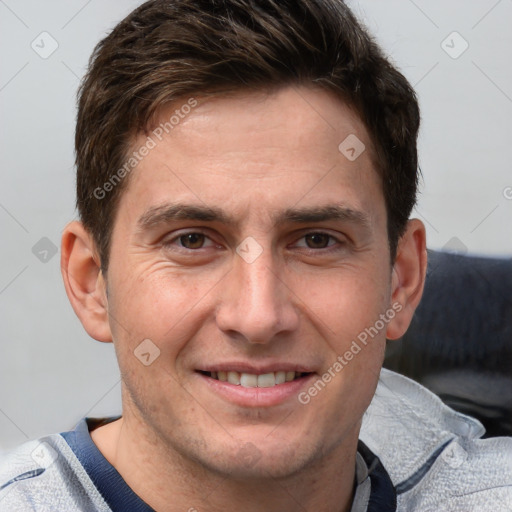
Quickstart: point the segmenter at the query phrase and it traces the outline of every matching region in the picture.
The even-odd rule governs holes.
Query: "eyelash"
[[[346,245],[345,243],[329,233],[322,231],[310,231],[303,234],[298,240],[302,240],[311,235],[322,235],[328,237],[328,245],[323,248],[317,248],[303,247],[301,248],[307,252],[313,252],[317,253],[321,251],[325,253],[340,250],[340,246]],[[167,248],[174,246],[175,242],[179,241],[183,237],[193,234],[203,235],[207,239],[214,245],[216,245],[214,241],[204,232],[199,230],[192,230],[190,231],[182,232],[171,239],[163,242],[163,246]],[[191,249],[180,245],[178,248],[185,251],[196,252],[202,249],[206,249],[209,247],[201,247],[197,249]],[[336,243],[329,243],[333,241]]]

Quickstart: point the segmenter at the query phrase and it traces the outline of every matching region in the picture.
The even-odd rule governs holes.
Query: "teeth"
[[[279,371],[275,373],[275,384],[281,384],[285,382],[286,380],[286,372],[282,371]]]
[[[227,373],[227,381],[232,384],[237,385],[241,384],[240,373],[231,371]]]
[[[258,375],[257,379],[257,383],[258,387],[270,387],[275,386],[275,374],[273,373],[266,373],[268,374],[264,374]]]
[[[292,381],[304,374],[292,371],[285,372],[285,371],[272,372],[258,375],[245,373],[241,373],[233,371],[219,371],[217,372],[210,372],[210,376],[215,379],[224,382],[228,382],[234,385],[240,385],[247,388],[261,387],[260,388],[270,387]]]
[[[241,386],[246,387],[258,387],[258,376],[253,374],[241,373],[240,376],[240,382]]]

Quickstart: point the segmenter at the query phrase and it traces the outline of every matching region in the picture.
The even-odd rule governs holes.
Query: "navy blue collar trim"
[[[386,470],[377,456],[359,439],[358,446],[358,451],[361,455],[366,463],[368,468],[368,473],[371,483],[371,491],[368,505],[367,512],[395,512],[397,505],[397,494],[394,486]]]
[[[107,460],[92,441],[89,431],[106,424],[119,418],[110,418],[102,419],[86,418],[77,425],[75,430],[61,434],[75,454],[98,490],[112,511],[151,512],[156,512],[136,494],[132,490],[117,471]]]
[[[139,497],[126,483],[118,472],[105,458],[91,439],[90,431],[115,420],[119,417],[100,419],[86,418],[81,421],[73,431],[65,432],[61,434],[75,454],[96,487],[106,502],[113,511],[148,512],[156,512]],[[368,467],[368,475],[371,481],[371,492],[367,512],[396,512],[396,491],[387,472],[380,461],[363,442],[359,441],[358,450]]]

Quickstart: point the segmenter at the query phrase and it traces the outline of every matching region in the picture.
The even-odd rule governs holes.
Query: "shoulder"
[[[71,511],[91,510],[91,504],[94,510],[105,512],[111,511],[98,493],[64,438],[59,434],[54,434],[37,440],[28,442],[11,451],[0,456],[0,512],[17,510],[32,511],[64,510]]]
[[[381,460],[397,490],[399,510],[437,511],[508,511],[512,509],[512,437],[481,439],[485,431],[480,422],[457,412],[448,407],[436,396],[418,383],[383,368],[374,398],[363,419],[361,438]]]

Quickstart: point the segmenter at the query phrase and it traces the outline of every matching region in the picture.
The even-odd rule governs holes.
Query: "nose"
[[[248,262],[236,253],[232,270],[226,276],[221,287],[221,299],[216,311],[216,319],[219,329],[233,339],[241,339],[252,344],[264,344],[275,340],[277,336],[292,332],[298,327],[299,317],[297,310],[293,303],[293,292],[285,280],[282,267],[269,250],[264,252],[254,261]]]

